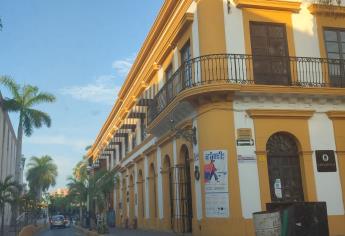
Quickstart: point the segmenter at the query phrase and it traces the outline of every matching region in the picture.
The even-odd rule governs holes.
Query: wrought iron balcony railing
[[[262,85],[296,86],[301,87],[345,87],[345,60],[337,59],[302,57],[261,56],[240,54],[216,54],[198,57],[185,62],[171,77],[155,96],[148,109],[148,123],[154,120],[177,95],[186,89],[202,85],[216,83],[223,83],[247,85],[251,84]]]

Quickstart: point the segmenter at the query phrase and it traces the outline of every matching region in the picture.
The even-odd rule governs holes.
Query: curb
[[[19,236],[32,236],[45,229],[46,227],[47,229],[47,225],[36,225],[38,226],[32,225],[28,225],[26,226],[19,232]]]
[[[80,231],[86,236],[102,236],[100,235],[95,231],[91,231],[89,230],[76,225],[71,226],[73,227],[79,231]]]

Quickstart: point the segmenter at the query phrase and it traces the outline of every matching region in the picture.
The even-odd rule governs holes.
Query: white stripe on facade
[[[242,214],[245,219],[252,219],[252,213],[256,212],[261,211],[261,207],[260,188],[258,178],[258,170],[255,151],[256,149],[255,145],[253,146],[236,146],[237,154],[238,157],[254,157],[254,160],[238,161],[238,166],[240,185],[240,192],[242,208]],[[254,134],[255,136],[253,120],[247,116],[244,111],[234,112],[235,131],[240,128],[251,128],[253,137],[255,143]],[[231,189],[230,191],[230,197],[231,195]]]
[[[338,162],[337,165],[337,172],[318,172],[316,163],[315,150],[336,150],[333,128],[332,121],[328,118],[326,114],[322,113],[316,113],[309,121],[309,129],[311,149],[313,152],[313,163],[315,179],[317,196],[317,201],[325,201],[327,204],[327,211],[329,215],[344,215],[344,207],[342,199],[341,185],[340,180]],[[337,162],[337,155],[336,160]]]
[[[145,216],[148,220],[150,218],[149,205],[149,188],[148,183],[149,185],[148,176],[149,176],[148,169],[148,163],[147,156],[144,157],[145,178],[144,177],[145,181]]]
[[[157,151],[156,155],[157,161],[157,187],[158,193],[157,191],[158,203],[158,213],[159,219],[162,219],[164,215],[163,214],[163,198],[162,181],[161,164],[161,148],[159,147],[157,147]]]
[[[196,207],[197,213],[197,219],[200,220],[203,218],[203,212],[202,205],[203,207],[201,188],[201,175],[199,180],[196,180],[195,178],[195,183],[194,181],[195,186],[195,190],[196,198],[195,198],[197,209]],[[195,145],[193,145],[193,151],[194,157],[193,155],[194,161],[194,168],[198,167],[200,172],[200,160],[198,142],[198,136],[197,121],[195,118],[193,121],[193,127],[195,127],[197,131],[196,135],[197,137],[197,144]]]

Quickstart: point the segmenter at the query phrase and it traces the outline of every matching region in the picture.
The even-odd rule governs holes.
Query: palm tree
[[[17,84],[14,80],[9,77],[5,76],[0,76],[0,84],[4,85],[10,92],[13,98],[5,98],[2,102],[2,107],[6,110],[12,112],[19,112],[19,117],[18,130],[17,135],[18,141],[17,145],[16,166],[19,166],[21,158],[22,152],[22,145],[23,133],[27,136],[31,136],[34,128],[40,128],[43,124],[50,128],[51,122],[51,117],[46,113],[36,109],[34,109],[34,106],[44,103],[51,103],[55,101],[55,96],[49,93],[41,92],[39,91],[38,87],[30,85],[25,85],[21,86]],[[16,170],[16,178],[18,182],[20,176],[18,168]]]
[[[30,161],[27,166],[28,170],[26,174],[26,178],[29,183],[30,190],[32,190],[36,195],[37,199],[40,199],[43,192],[49,189],[50,186],[55,186],[56,182],[56,178],[58,174],[56,165],[53,161],[51,157],[47,155],[46,155],[39,158],[40,157],[31,157]]]
[[[89,183],[90,199],[96,200],[96,204],[99,211],[99,213],[103,214],[107,207],[109,203],[109,200],[110,194],[114,187],[114,181],[115,171],[111,171],[102,170],[98,171],[90,178]]]
[[[12,176],[8,176],[3,180],[5,181],[0,181],[0,204],[1,224],[1,233],[0,235],[4,235],[4,224],[5,212],[5,208],[7,204],[11,204],[12,205],[16,200],[17,199],[20,188],[19,184],[15,181],[14,181]]]
[[[83,213],[82,208],[83,210],[83,205],[85,204],[87,200],[88,188],[85,181],[80,179],[77,179],[73,177],[68,177],[69,183],[67,184],[69,189],[69,194],[73,199],[75,201],[79,203],[79,208],[80,220],[82,219]]]

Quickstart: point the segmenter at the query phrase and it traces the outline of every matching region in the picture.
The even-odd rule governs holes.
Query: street
[[[45,230],[39,234],[35,235],[38,236],[82,236],[82,233],[81,233],[72,227],[70,227],[61,229],[59,228],[50,230],[49,228]]]

